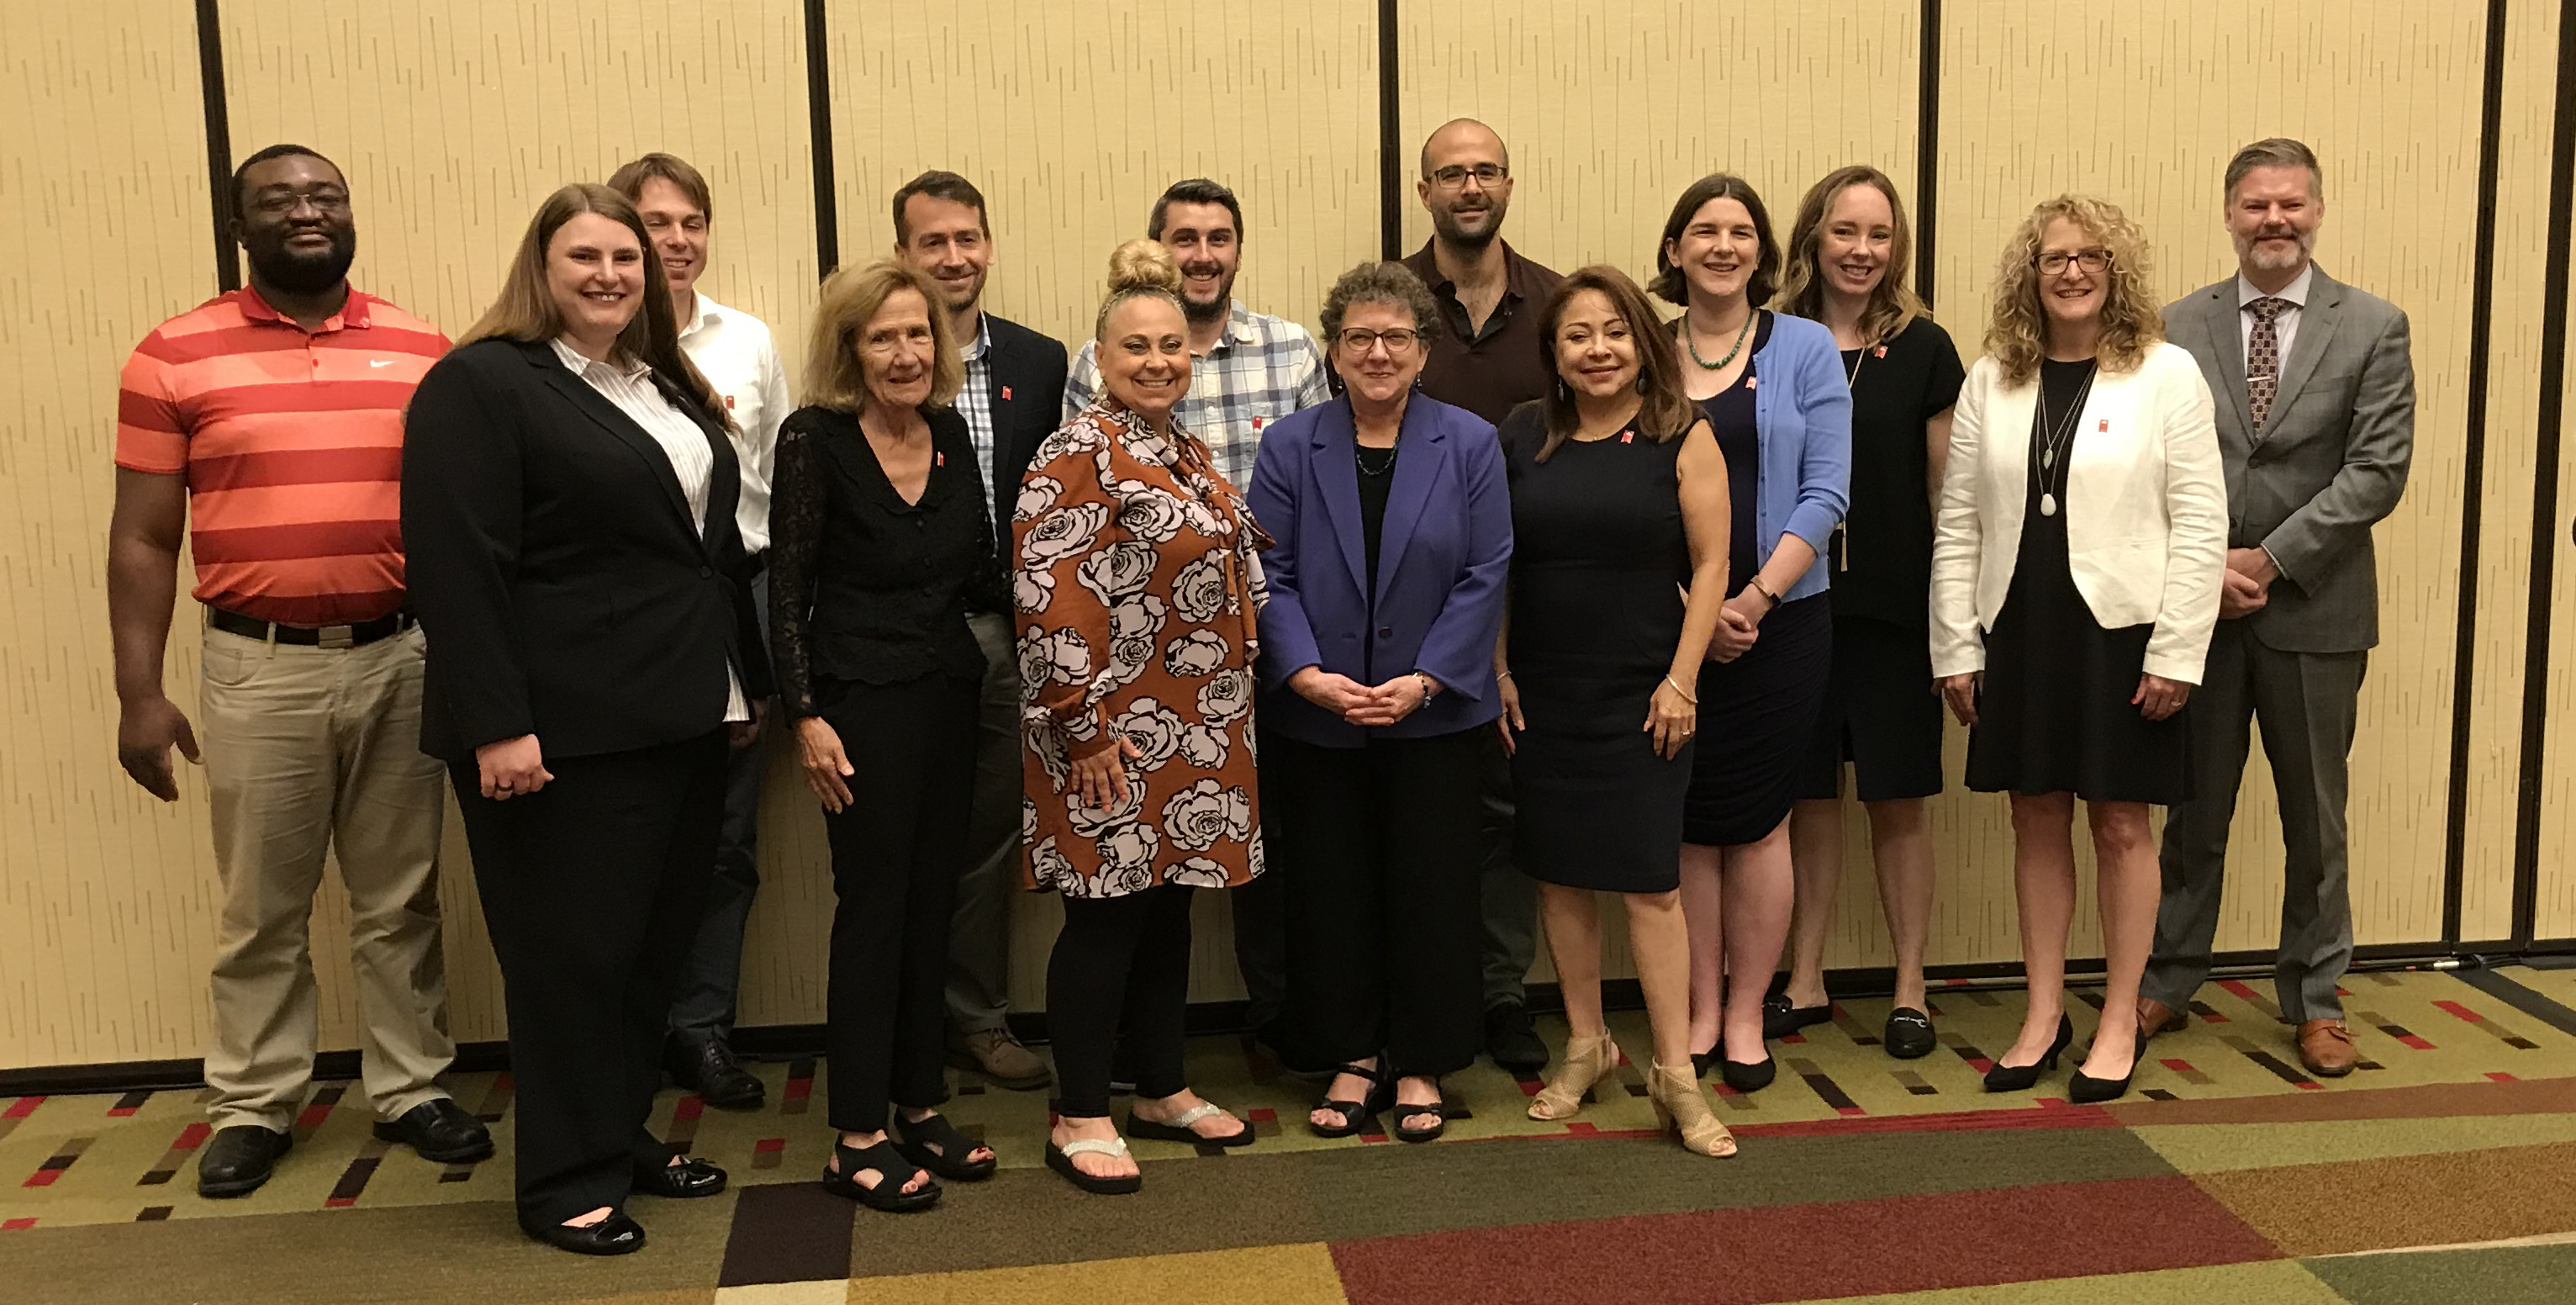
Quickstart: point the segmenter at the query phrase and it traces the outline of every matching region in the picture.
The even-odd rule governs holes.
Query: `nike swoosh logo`
[[[379,368],[394,365],[394,360],[370,360],[369,365],[375,368]]]

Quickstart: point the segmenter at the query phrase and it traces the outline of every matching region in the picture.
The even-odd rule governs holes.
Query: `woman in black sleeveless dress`
[[[1529,1107],[1533,1119],[1567,1119],[1620,1061],[1601,1011],[1598,891],[1624,894],[1632,953],[1657,1046],[1647,1082],[1659,1114],[1697,1154],[1730,1155],[1735,1146],[1687,1068],[1688,937],[1677,894],[1682,795],[1689,781],[1695,692],[1688,686],[1716,624],[1726,533],[1725,465],[1680,390],[1670,340],[1655,329],[1652,308],[1625,274],[1598,265],[1576,271],[1550,296],[1542,321],[1557,376],[1548,398],[1514,410],[1501,429],[1512,496],[1515,549],[1505,634],[1497,657],[1506,747],[1512,750],[1519,866],[1542,882],[1542,919],[1564,996],[1571,1037],[1558,1073]]]

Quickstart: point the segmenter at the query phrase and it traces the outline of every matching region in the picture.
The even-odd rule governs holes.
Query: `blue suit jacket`
[[[1248,496],[1253,516],[1278,542],[1263,558],[1270,599],[1259,618],[1263,724],[1293,738],[1320,746],[1360,747],[1371,734],[1412,739],[1450,733],[1493,721],[1499,710],[1492,666],[1511,554],[1511,508],[1496,428],[1471,413],[1415,393],[1408,400],[1381,538],[1374,620],[1363,588],[1367,567],[1356,467],[1354,417],[1346,397],[1298,411],[1264,431]],[[1420,669],[1444,687],[1430,702],[1394,726],[1364,731],[1284,687],[1288,677],[1309,665],[1372,684]]]

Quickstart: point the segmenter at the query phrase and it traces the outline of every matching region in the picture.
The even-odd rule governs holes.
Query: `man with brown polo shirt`
[[[1448,327],[1433,342],[1418,386],[1425,394],[1498,424],[1517,404],[1542,397],[1550,378],[1541,339],[1543,306],[1562,276],[1516,253],[1499,235],[1513,193],[1508,153],[1498,134],[1474,119],[1457,119],[1435,130],[1422,148],[1417,194],[1433,220],[1433,239],[1403,263],[1428,285]],[[1524,985],[1536,948],[1535,884],[1510,862],[1510,837],[1513,809],[1507,762],[1498,744],[1492,749],[1486,786],[1489,842],[1484,878],[1486,1039],[1488,1054],[1504,1069],[1533,1072],[1545,1066],[1548,1055],[1526,1010]]]
[[[444,810],[442,766],[418,751],[423,642],[406,609],[398,509],[403,410],[416,384],[449,343],[429,324],[347,284],[356,238],[344,174],[310,148],[278,144],[253,154],[234,175],[231,235],[247,252],[251,283],[164,323],[139,345],[122,370],[108,579],[122,767],[164,802],[178,799],[171,748],[205,766],[223,904],[212,983],[215,1030],[205,1062],[214,1135],[200,1151],[200,1194],[242,1196],[263,1185],[290,1144],[317,1050],[317,994],[309,957],[309,917],[327,853],[335,851],[349,898],[366,1091],[380,1136],[445,1164],[490,1156],[489,1133],[435,1082],[455,1054],[445,1023],[437,864]],[[204,746],[162,684],[183,531],[193,552],[204,627],[199,712]]]

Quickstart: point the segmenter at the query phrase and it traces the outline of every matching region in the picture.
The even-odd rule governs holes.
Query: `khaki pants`
[[[418,749],[424,641],[417,628],[355,649],[277,645],[210,628],[205,629],[199,729],[212,800],[213,839],[224,898],[211,989],[215,1028],[204,1071],[215,1093],[208,1112],[216,1128],[249,1123],[287,1131],[310,1082],[317,1041],[317,990],[309,955],[310,914],[328,852],[335,849],[351,905],[351,948],[361,1024],[364,1086],[375,1113],[389,1119],[447,1094],[433,1082],[454,1057],[446,1027],[437,862],[443,827],[443,767]]]

